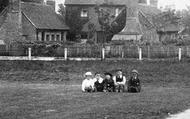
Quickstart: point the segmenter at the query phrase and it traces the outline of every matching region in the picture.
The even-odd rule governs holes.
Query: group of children
[[[137,70],[132,70],[131,75],[129,80],[127,80],[125,76],[124,77],[123,73],[121,69],[119,71],[118,69],[115,76],[114,76],[110,73],[104,73],[104,78],[102,78],[100,73],[96,73],[94,77],[93,78],[93,74],[90,72],[86,72],[85,74],[85,78],[82,83],[82,91],[85,92],[125,92],[127,88],[128,93],[129,92],[140,92],[141,90],[141,85],[140,81],[138,77],[139,74]]]

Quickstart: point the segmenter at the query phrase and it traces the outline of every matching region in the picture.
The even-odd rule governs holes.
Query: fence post
[[[68,52],[67,48],[64,48],[64,56],[65,62],[67,59]]]
[[[139,59],[141,62],[142,58],[142,48],[138,48],[139,50]]]
[[[103,46],[102,51],[102,60],[106,59],[105,58],[105,48]]]
[[[124,58],[124,50],[122,50],[122,58]]]
[[[32,60],[32,56],[31,49],[29,46],[28,51],[28,59],[31,60]]]
[[[150,46],[148,46],[148,59],[150,59]]]
[[[179,53],[178,56],[180,62],[182,58],[182,48],[179,48]]]
[[[122,48],[122,55],[121,53],[123,59],[124,57],[124,45]]]

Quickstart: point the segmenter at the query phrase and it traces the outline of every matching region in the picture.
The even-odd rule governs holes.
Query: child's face
[[[111,79],[111,76],[110,75],[106,75],[105,78],[107,79]]]
[[[121,76],[122,74],[121,70],[120,72],[119,70],[117,73],[118,76]]]
[[[135,78],[137,78],[138,74],[137,76],[137,73],[132,73],[132,77]]]

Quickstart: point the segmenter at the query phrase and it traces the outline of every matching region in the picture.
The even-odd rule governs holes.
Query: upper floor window
[[[88,17],[88,10],[86,9],[82,9],[81,12],[81,17]]]

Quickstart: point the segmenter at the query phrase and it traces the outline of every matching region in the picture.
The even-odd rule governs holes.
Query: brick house
[[[83,26],[81,36],[82,39],[88,39],[89,25],[89,24],[93,24],[95,27],[95,34],[93,38],[94,41],[98,43],[104,43],[103,38],[104,40],[103,30],[100,24],[99,23],[98,19],[98,15],[95,10],[96,5],[99,5],[100,7],[100,9],[108,10],[112,15],[113,17],[117,17],[121,11],[122,9],[126,7],[126,2],[128,2],[130,4],[134,3],[135,0],[126,0],[128,1],[120,0],[65,0],[66,12],[66,17],[68,17],[73,9],[81,8],[80,9],[78,12],[80,16],[78,16],[82,19],[87,21]],[[132,2],[129,2],[130,1]]]

